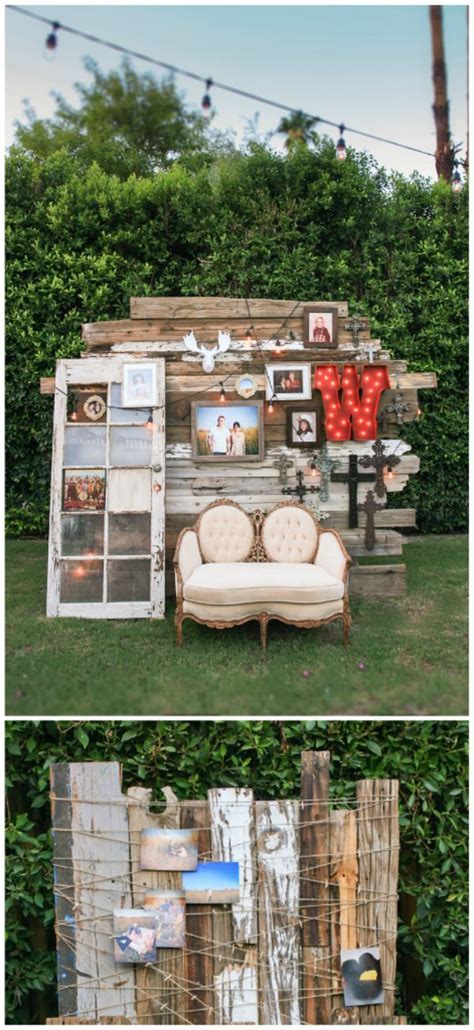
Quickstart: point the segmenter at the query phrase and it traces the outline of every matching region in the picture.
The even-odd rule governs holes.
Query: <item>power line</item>
[[[207,86],[210,82],[213,88],[217,88],[229,93],[290,113],[295,111],[294,106],[281,103],[259,95],[198,74],[110,41],[56,21],[54,23],[55,30],[60,30],[128,56],[147,62],[170,72],[203,83]],[[431,152],[351,127],[344,124],[345,131],[373,140],[434,158],[436,156]],[[51,27],[53,23],[50,19],[18,6],[6,5],[8,9],[24,15]],[[317,122],[339,129],[342,123],[329,120],[317,115],[313,115],[305,111],[300,111],[302,115]]]

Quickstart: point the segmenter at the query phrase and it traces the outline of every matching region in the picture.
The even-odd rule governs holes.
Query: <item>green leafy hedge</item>
[[[332,791],[334,798],[353,793],[357,779],[368,777],[400,778],[401,877],[398,952],[399,1012],[409,1012],[413,1024],[462,1024],[467,1022],[467,871],[468,853],[467,776],[468,722],[217,722],[101,722],[11,722],[7,724],[7,781],[8,803],[7,848],[7,985],[9,1023],[40,1023],[55,1013],[55,970],[48,768],[57,761],[118,760],[123,764],[123,789],[140,782],[151,788],[158,799],[162,787],[169,784],[180,798],[205,798],[208,787],[249,785],[259,799],[298,797],[301,749],[330,749],[332,757]]]
[[[218,159],[209,167],[193,172],[177,164],[154,177],[120,180],[92,165],[85,173],[64,150],[41,162],[13,147],[7,161],[7,433],[7,527],[10,535],[45,533],[47,526],[53,400],[39,396],[39,377],[54,374],[56,358],[81,354],[80,323],[128,317],[130,295],[211,295],[348,300],[352,312],[370,316],[374,332],[398,358],[407,359],[414,370],[438,372],[440,390],[421,395],[422,418],[406,430],[406,438],[421,457],[421,471],[404,493],[400,503],[418,508],[418,526],[425,531],[447,532],[466,529],[467,281],[467,190],[455,196],[443,182],[434,186],[418,177],[389,176],[365,155],[352,152],[345,162],[335,161],[333,144],[322,140],[313,151],[301,146],[289,156],[279,156],[257,145],[248,152]]]

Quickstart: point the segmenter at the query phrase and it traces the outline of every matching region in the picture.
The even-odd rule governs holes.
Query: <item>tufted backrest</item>
[[[248,557],[254,541],[254,529],[250,518],[243,510],[232,504],[223,503],[215,505],[204,511],[200,517],[197,527],[201,552],[206,562],[234,562],[245,561]]]
[[[270,512],[265,518],[262,529],[262,541],[267,557],[271,561],[295,563],[313,561],[317,546],[317,529],[312,515],[303,509],[292,505],[282,505]]]

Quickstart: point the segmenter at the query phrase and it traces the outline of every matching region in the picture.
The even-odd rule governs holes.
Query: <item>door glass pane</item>
[[[151,548],[151,527],[149,514],[115,515],[110,514],[109,519],[109,554],[149,555]]]
[[[65,556],[77,555],[98,556],[103,554],[104,532],[104,517],[100,515],[63,515],[61,521],[62,534],[61,547],[61,554]]]
[[[61,580],[60,599],[61,603],[77,603],[102,602],[103,596],[103,561],[88,561],[62,561],[61,566]]]
[[[115,427],[110,430],[110,466],[146,466],[151,464],[152,432],[143,426],[119,428]]]
[[[150,601],[150,574],[151,564],[150,560],[108,560],[107,601],[115,602]]]
[[[108,511],[113,512],[145,512],[151,510],[151,469],[125,469],[118,468],[110,470],[108,485]]]
[[[106,485],[106,469],[94,469],[81,471],[66,469],[63,475],[63,509],[67,511],[100,511],[105,509]]]
[[[105,423],[107,420],[107,387],[103,385],[90,387],[78,386],[70,386],[68,393],[68,414],[67,421],[77,423],[96,424]]]
[[[81,426],[66,426],[65,433],[63,465],[77,467],[101,465],[105,465],[106,455],[106,426],[101,426],[85,425]]]
[[[130,408],[122,408],[122,385],[115,383],[111,385],[111,404],[109,421],[112,423],[145,423],[152,414],[152,408],[147,408],[132,409]]]

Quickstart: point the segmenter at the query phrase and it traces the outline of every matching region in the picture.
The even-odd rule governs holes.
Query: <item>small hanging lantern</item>
[[[455,165],[455,169],[452,178],[452,188],[453,192],[457,193],[461,191],[463,187],[461,176],[458,169],[458,162],[457,159],[454,163]]]
[[[201,105],[205,116],[208,117],[212,106],[212,100],[210,95],[210,91],[212,87],[213,83],[212,77],[206,80],[206,91],[202,98]]]
[[[342,122],[339,127],[340,137],[336,145],[336,158],[339,160],[345,160],[346,156],[346,146],[343,134],[345,130],[345,126]]]
[[[52,23],[52,28],[45,41],[46,55],[50,60],[54,56],[57,46],[58,41],[57,36],[57,32],[61,26],[60,27],[60,23],[56,21]]]

